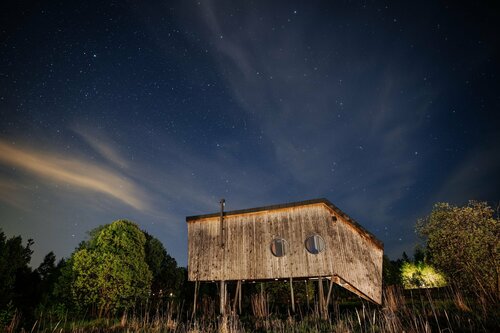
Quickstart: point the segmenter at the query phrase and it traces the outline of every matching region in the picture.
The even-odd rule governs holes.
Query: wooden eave
[[[224,216],[238,215],[249,214],[266,211],[283,209],[303,206],[315,204],[323,204],[337,215],[341,217],[379,248],[383,250],[384,244],[353,219],[325,198],[315,199],[274,205],[231,211],[224,212]],[[191,216],[186,217],[186,222],[188,223],[204,219],[216,218],[220,216],[220,213],[212,213],[208,214]]]

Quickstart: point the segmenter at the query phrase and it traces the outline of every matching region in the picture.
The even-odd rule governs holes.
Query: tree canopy
[[[30,238],[24,246],[21,236],[14,236],[8,239],[0,228],[0,328],[10,321],[16,310],[22,312],[25,318],[31,314],[39,300],[39,290],[40,278],[38,272],[33,270],[28,266],[30,262],[32,253],[31,246],[35,243]]]
[[[28,265],[31,259],[32,252],[31,247],[34,242],[30,239],[24,247],[21,236],[12,237],[8,239],[0,228],[0,308],[6,305],[11,300],[17,296],[15,288],[16,276],[23,270],[28,270]]]
[[[25,244],[20,236],[7,238],[0,228],[0,330],[10,323],[16,314],[22,317],[26,324],[33,323],[37,314],[51,312],[59,318],[65,317],[68,313],[75,315],[108,316],[129,308],[146,299],[160,303],[167,299],[180,298],[182,293],[188,292],[187,275],[186,270],[177,266],[177,262],[168,254],[161,241],[141,230],[135,223],[125,220],[119,220],[109,224],[100,226],[90,231],[88,240],[81,242],[69,258],[61,260],[56,266],[56,255],[52,252],[47,254],[38,268],[32,269],[29,264],[31,258],[33,241],[29,239]]]
[[[467,205],[460,207],[454,206],[447,203],[439,203],[435,205],[430,215],[420,220],[417,225],[417,232],[426,238],[430,261],[439,269],[446,273],[450,280],[455,282],[465,289],[479,291],[498,296],[500,292],[500,279],[499,275],[500,263],[500,226],[498,216],[494,217],[494,210],[485,202],[470,201]]]
[[[100,315],[130,307],[138,300],[149,296],[152,278],[152,274],[147,264],[145,251],[146,237],[136,224],[126,220],[120,220],[96,229],[90,233],[91,237],[88,241],[81,244],[71,257],[67,266],[63,271],[62,284],[70,284],[69,288],[73,301],[80,307],[87,307],[93,305],[97,305]]]
[[[154,296],[178,296],[180,292],[184,280],[183,271],[178,268],[176,260],[169,255],[161,242],[157,239],[146,232],[144,232],[146,239],[145,247],[146,261],[152,273],[152,280],[151,291]]]

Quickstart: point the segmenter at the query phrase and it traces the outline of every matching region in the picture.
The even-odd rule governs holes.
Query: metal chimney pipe
[[[221,246],[223,249],[225,244],[224,241],[224,231],[225,233],[224,224],[224,214],[225,200],[223,197],[220,201],[220,236]]]

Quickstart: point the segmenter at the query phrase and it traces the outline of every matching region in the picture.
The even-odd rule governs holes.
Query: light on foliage
[[[481,292],[498,300],[500,296],[500,220],[494,209],[484,202],[470,201],[467,205],[459,207],[444,203],[439,203],[435,205],[430,215],[418,222],[417,232],[427,240],[427,246],[432,264],[441,271],[447,274],[453,283],[459,285],[461,289],[471,292]]]
[[[82,244],[80,249],[74,252],[69,261],[70,265],[63,275],[68,275],[72,297],[77,306],[81,308],[97,305],[101,315],[132,307],[137,300],[144,299],[149,295],[152,278],[152,274],[146,262],[145,248],[146,238],[136,224],[125,220],[119,220],[91,231],[91,239],[87,242]]]
[[[429,265],[424,263],[415,263],[405,262],[401,268],[401,278],[403,285],[405,289],[428,288],[443,287],[447,285],[446,280],[443,274],[439,273],[436,269]]]

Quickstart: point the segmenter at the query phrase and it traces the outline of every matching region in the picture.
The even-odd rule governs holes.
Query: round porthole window
[[[317,254],[325,250],[325,242],[323,238],[319,235],[315,234],[307,238],[305,242],[305,246],[308,251],[312,254]]]
[[[277,257],[282,257],[286,255],[288,251],[288,243],[285,239],[281,238],[276,238],[272,240],[270,248],[273,255]]]

